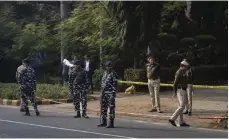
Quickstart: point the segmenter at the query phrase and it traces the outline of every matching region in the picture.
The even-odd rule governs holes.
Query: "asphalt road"
[[[149,123],[127,120],[115,120],[115,124],[116,128],[111,129],[103,128],[99,128],[96,126],[99,122],[99,118],[82,119],[74,119],[72,114],[57,113],[51,112],[41,112],[41,116],[37,117],[32,110],[30,117],[24,116],[20,113],[18,108],[8,108],[0,106],[0,138],[228,138],[228,132],[224,131],[211,130],[205,129],[189,128],[173,127],[168,124],[157,124]]]

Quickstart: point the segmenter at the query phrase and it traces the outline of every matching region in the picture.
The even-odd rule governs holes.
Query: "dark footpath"
[[[115,124],[116,128],[111,129],[103,128],[99,128],[96,126],[99,122],[98,118],[83,119],[83,118],[78,119],[74,119],[72,115],[62,113],[46,112],[41,112],[41,116],[37,117],[32,110],[30,117],[23,116],[19,111],[19,109],[0,107],[0,138],[228,138],[228,132],[224,131],[220,131],[204,129],[191,128],[187,128],[173,127],[168,124],[168,125],[148,123],[126,120],[115,120]]]

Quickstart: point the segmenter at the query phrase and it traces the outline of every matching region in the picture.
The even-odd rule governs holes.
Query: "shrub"
[[[146,77],[146,70],[144,69],[126,69],[124,73],[124,79],[128,81],[132,81],[145,82],[147,80]]]
[[[54,85],[50,84],[39,84],[37,85],[36,96],[38,96],[43,98],[54,99],[66,99],[68,94],[68,88],[67,86],[57,85],[59,84]],[[18,99],[20,98],[19,91],[19,86],[18,84],[6,83],[0,83],[0,98],[9,99]]]

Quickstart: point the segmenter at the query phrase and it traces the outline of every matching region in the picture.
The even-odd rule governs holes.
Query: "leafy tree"
[[[88,2],[87,4],[78,5],[78,7],[74,9],[71,15],[68,19],[64,21],[56,27],[56,30],[63,30],[63,32],[62,37],[66,40],[68,49],[72,50],[73,49],[75,55],[79,55],[88,54],[94,56],[98,55],[99,53],[99,46],[103,46],[105,55],[104,57],[108,59],[113,59],[117,58],[118,51],[117,47],[119,44],[119,37],[117,32],[119,27],[118,23],[112,20],[109,14],[109,11],[107,6],[107,2],[100,2],[96,3],[92,2]],[[61,34],[59,33],[57,37],[61,37]]]

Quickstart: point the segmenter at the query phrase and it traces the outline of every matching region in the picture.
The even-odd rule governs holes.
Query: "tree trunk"
[[[70,8],[70,3],[67,1],[61,1],[61,7],[60,5],[61,10],[60,8],[61,12],[61,19],[63,20],[67,18],[71,9]],[[65,52],[66,43],[64,39],[62,34],[63,30],[61,30],[61,63],[62,63],[65,57],[65,56],[66,50]]]
[[[192,21],[191,16],[191,15],[192,1],[188,1],[184,2],[186,3],[185,16],[191,21]]]

